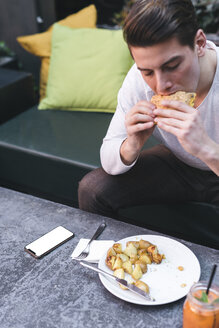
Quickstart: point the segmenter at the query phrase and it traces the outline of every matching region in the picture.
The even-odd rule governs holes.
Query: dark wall
[[[40,59],[26,52],[19,44],[16,40],[17,36],[34,34],[42,31],[47,29],[56,19],[54,0],[8,0],[0,0],[0,41],[4,41],[10,49],[14,51],[17,56],[18,60],[22,67],[23,71],[31,72],[34,76],[37,84],[39,80],[39,75]],[[43,16],[43,22],[39,23],[39,16]]]
[[[121,10],[124,0],[0,0],[0,41],[5,41],[8,47],[15,52],[24,71],[31,72],[34,76],[37,86],[39,82],[39,75],[40,59],[28,53],[20,46],[16,40],[16,36],[28,35],[45,31],[48,27],[56,21],[62,19],[71,14],[76,12],[85,7],[91,4],[95,4],[98,14],[98,24],[105,24],[112,25],[112,17],[114,13]]]
[[[120,12],[123,6],[124,0],[94,0],[94,3],[97,9],[98,13],[98,24],[106,24],[113,25],[112,20],[113,15],[117,12]]]
[[[98,14],[98,18],[97,22],[98,24],[102,24],[113,25],[112,18],[115,12],[119,12],[122,8],[123,4],[126,1],[122,0],[63,0],[56,0],[55,3],[57,14],[57,19],[61,19],[65,17],[71,13],[76,12],[85,7],[91,4],[95,4]]]

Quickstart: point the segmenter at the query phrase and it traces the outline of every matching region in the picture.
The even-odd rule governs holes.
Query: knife
[[[86,262],[82,261],[78,262],[83,266],[95,271],[104,275],[106,275],[117,281],[120,284],[124,286],[133,292],[145,298],[146,300],[150,301],[154,301],[156,300],[147,293],[139,288],[133,284],[129,283],[124,279],[119,278],[101,269],[95,267],[91,265]]]

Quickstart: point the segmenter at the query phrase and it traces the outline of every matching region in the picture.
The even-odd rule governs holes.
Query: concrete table
[[[96,273],[80,266],[71,259],[71,253],[81,238],[90,238],[103,218],[97,215],[87,213],[77,209],[6,189],[0,187],[0,307],[0,328],[51,328],[55,327],[64,328],[74,328],[90,327],[101,328],[138,327],[163,328],[171,327],[182,328],[182,310],[184,299],[168,304],[160,306],[144,306],[128,303],[114,296],[105,289]],[[75,237],[40,260],[36,260],[24,251],[24,246],[59,225],[62,225],[75,233]],[[158,233],[139,227],[107,218],[104,218],[108,226],[99,238],[119,240],[128,236],[146,234],[158,234]],[[184,241],[178,240],[191,249],[199,259],[202,271],[201,279],[208,279],[213,264],[218,262],[219,256],[219,251]],[[219,276],[218,271],[214,281],[219,285]]]

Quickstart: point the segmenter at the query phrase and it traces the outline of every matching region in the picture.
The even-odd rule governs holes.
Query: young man
[[[197,26],[194,8],[190,0],[139,0],[133,6],[124,24],[124,37],[129,47],[135,63],[127,75],[118,95],[118,105],[101,148],[101,162],[103,167],[90,173],[80,182],[79,191],[79,205],[81,209],[108,216],[115,217],[118,209],[138,205],[154,203],[165,203],[189,201],[195,201],[219,204],[219,49],[212,43],[207,41],[204,32]],[[162,104],[171,109],[159,109],[149,101],[154,94],[165,95],[171,95],[177,91],[196,92],[195,109],[179,101],[166,101]],[[150,149],[142,150],[148,139],[153,134],[161,144]]]

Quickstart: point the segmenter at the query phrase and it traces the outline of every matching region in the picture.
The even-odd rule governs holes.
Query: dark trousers
[[[123,174],[114,176],[108,174],[101,168],[95,170],[87,174],[81,181],[79,185],[78,195],[79,199],[79,208],[86,211],[116,218],[119,209],[133,206],[160,203],[177,203],[191,201],[204,202],[219,205],[219,177],[211,171],[204,171],[188,166],[178,159],[163,145],[159,145],[150,149],[142,151],[135,165],[127,172]]]

